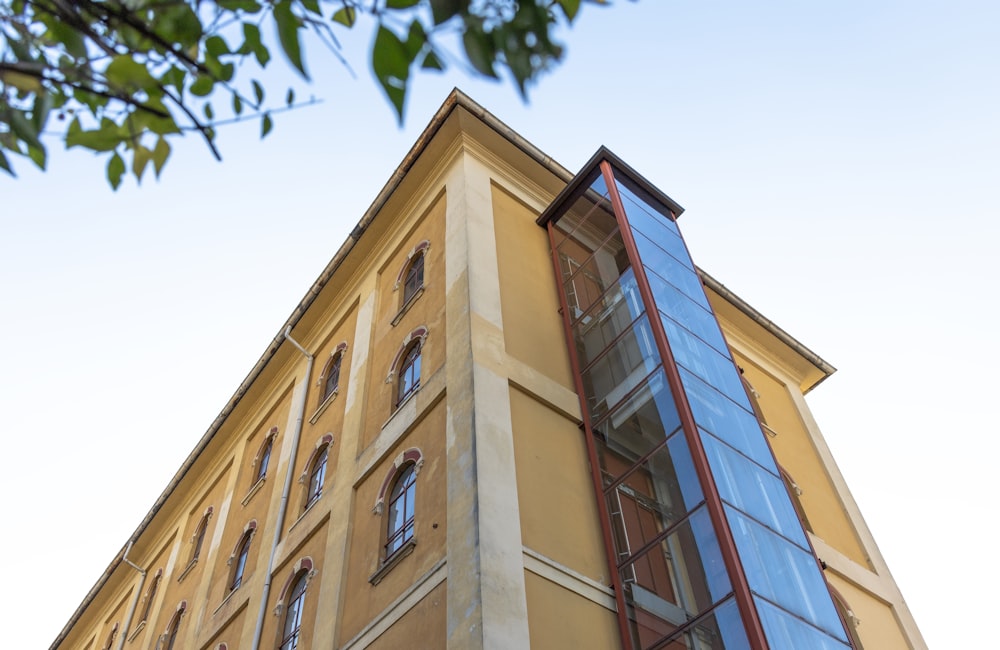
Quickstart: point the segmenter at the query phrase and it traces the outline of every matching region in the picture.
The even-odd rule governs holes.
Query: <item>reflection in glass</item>
[[[578,318],[630,267],[619,233],[615,233],[607,240],[600,243],[595,252],[579,249],[559,252],[559,259],[564,281],[564,288],[571,321]]]
[[[708,615],[691,625],[687,629],[665,643],[655,645],[656,650],[749,650],[750,646],[739,611],[734,599],[730,599],[718,607]]]
[[[646,272],[654,299],[661,313],[667,314],[694,334],[706,342],[718,351],[728,357],[730,356],[728,346],[723,338],[721,331],[713,315],[701,306],[693,301],[671,284],[654,273],[647,268]]]
[[[581,367],[585,367],[609,345],[632,325],[636,318],[643,313],[643,307],[632,270],[628,269],[618,282],[610,286],[603,296],[594,302],[590,309],[578,319],[572,327],[572,331]]]
[[[720,551],[706,509],[703,507],[677,526],[664,538],[623,566],[620,571],[635,635],[643,648],[676,631],[697,615],[728,595],[731,589]],[[639,532],[628,529],[629,541],[634,551],[650,541],[639,538]]]
[[[814,556],[728,506],[724,507],[751,590],[761,596],[845,641],[846,635]]]
[[[701,438],[714,477],[722,499],[808,550],[808,544],[781,478],[769,472],[708,433],[701,431]]]
[[[598,180],[586,191],[572,202],[565,212],[554,224],[557,246],[561,246],[567,237],[574,238],[584,241],[596,238],[603,240],[607,234],[618,226],[609,200],[607,190],[602,178],[598,175]]]
[[[679,370],[684,388],[696,422],[700,426],[751,458],[760,465],[770,470],[777,471],[773,458],[756,417],[681,367]]]
[[[683,292],[687,296],[706,309],[710,309],[706,296],[701,284],[701,280],[690,266],[683,264],[667,253],[656,243],[640,232],[634,231],[634,237],[643,265],[661,277],[666,279]]]
[[[771,650],[849,650],[849,645],[837,640],[820,630],[797,618],[759,597],[755,597],[754,601],[761,618]]]
[[[587,368],[580,373],[586,394],[594,396],[596,402],[604,401],[609,407],[619,402],[635,389],[659,364],[659,359],[648,320],[644,316],[637,319],[636,323]]]
[[[666,316],[662,321],[670,348],[677,363],[698,376],[706,382],[749,411],[753,411],[744,385],[730,358],[721,354]]]

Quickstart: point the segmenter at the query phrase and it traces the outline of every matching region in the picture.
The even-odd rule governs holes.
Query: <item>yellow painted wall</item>
[[[843,597],[858,620],[858,624],[855,628],[865,650],[906,650],[910,648],[890,607],[883,601],[866,591],[828,571],[826,577]]]
[[[411,609],[371,644],[367,646],[368,650],[398,650],[406,648],[437,649],[446,647],[447,627],[447,585],[445,581],[433,589]]]
[[[602,584],[611,585],[583,432],[576,424],[516,388],[511,388],[510,393],[522,537],[525,546]]]
[[[509,355],[526,363],[571,391],[574,387],[566,346],[562,320],[559,311],[559,302],[547,233],[534,222],[538,215],[502,189],[493,184],[492,191],[505,347]]]
[[[593,649],[610,650],[621,647],[617,621],[615,613],[594,602],[576,595],[557,584],[530,572],[525,572],[525,581],[529,614],[528,618],[531,646],[543,650],[568,650]]]

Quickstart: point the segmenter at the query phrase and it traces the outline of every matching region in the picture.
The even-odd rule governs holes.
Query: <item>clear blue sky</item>
[[[512,88],[454,74],[416,77],[402,130],[369,75],[360,46],[347,44],[356,77],[318,49],[307,59],[317,81],[297,93],[324,98],[323,104],[279,117],[273,134],[260,143],[257,124],[224,128],[218,140],[226,160],[219,165],[193,136],[178,144],[162,179],[109,191],[100,161],[83,152],[62,152],[54,139],[49,173],[39,174],[22,165],[20,179],[0,178],[0,333],[7,345],[0,371],[0,409],[7,432],[0,518],[7,527],[0,546],[8,571],[0,603],[5,648],[46,648],[135,527],[387,179],[452,86],[456,85],[572,171],[604,143],[688,209],[681,221],[695,262],[841,370],[809,396],[810,405],[931,648],[983,647],[980,621],[991,621],[1000,575],[993,560],[997,423],[991,408],[999,357],[992,332],[997,315],[1000,161],[1000,4],[993,2],[646,2],[584,7],[578,25],[564,36],[568,58],[521,103]],[[961,599],[964,625],[941,614]]]

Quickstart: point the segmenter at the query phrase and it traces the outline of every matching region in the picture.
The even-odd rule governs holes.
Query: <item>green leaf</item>
[[[215,58],[225,55],[230,54],[230,51],[227,43],[221,36],[215,35],[205,40],[205,50],[208,55]]]
[[[127,90],[136,89],[148,89],[157,87],[157,80],[152,76],[147,68],[129,55],[121,55],[114,58],[105,70],[105,76],[110,84]]]
[[[132,174],[136,177],[137,181],[141,182],[142,177],[147,166],[152,159],[153,153],[150,149],[142,145],[137,145],[134,150],[132,168]]]
[[[121,183],[122,177],[125,171],[125,163],[119,154],[115,153],[110,160],[107,167],[107,178],[113,189],[117,190]]]
[[[212,120],[214,116],[214,112],[211,103],[205,103],[203,107],[203,111],[208,121]]]
[[[576,16],[580,8],[581,2],[580,0],[557,0],[558,4],[561,8],[569,21],[572,22]]]
[[[462,0],[430,0],[432,15],[435,25],[440,25],[456,15],[462,10],[463,6]]]
[[[279,41],[285,54],[291,63],[299,72],[303,78],[308,80],[309,76],[305,69],[302,57],[299,30],[301,23],[300,19],[292,13],[291,0],[280,0],[274,5],[273,13],[278,33]]]
[[[148,99],[140,109],[133,113],[136,128],[140,130],[146,129],[160,135],[175,133],[180,133],[180,129],[175,120],[165,105],[158,99]]]
[[[211,76],[202,74],[197,76],[196,81],[190,86],[190,91],[193,95],[200,96],[206,96],[210,94],[214,88],[215,80]]]
[[[402,121],[403,109],[410,64],[414,58],[409,55],[406,45],[390,30],[380,24],[374,43],[372,53],[372,60],[373,70],[384,91],[397,113],[398,119]]]
[[[44,171],[46,167],[46,159],[47,157],[45,149],[32,146],[28,146],[28,155],[38,168]]]
[[[154,166],[154,171],[157,178],[159,178],[162,169],[171,151],[171,147],[164,137],[160,137],[152,152],[152,159]]]
[[[203,27],[199,18],[192,8],[185,2],[176,2],[165,6],[157,15],[156,30],[158,35],[169,42],[173,42],[185,49],[197,45],[203,36]]]
[[[2,169],[6,172],[13,177],[17,177],[10,165],[8,160],[2,150],[0,150],[0,169]]]
[[[33,93],[41,91],[43,87],[40,81],[37,77],[19,72],[11,71],[0,72],[0,80],[3,84],[11,86],[25,93]]]
[[[418,4],[420,0],[386,0],[386,7],[390,9],[403,9],[408,8],[414,6]]]
[[[356,20],[356,11],[354,7],[346,6],[335,12],[332,18],[332,20],[349,28],[355,24]]]
[[[256,100],[256,106],[259,107],[263,101],[264,97],[264,92],[263,88],[260,83],[256,80],[252,80],[252,85],[254,93]]]
[[[221,8],[231,11],[241,10],[253,14],[259,12],[261,8],[261,3],[256,0],[216,0],[216,4]]]
[[[38,131],[35,127],[34,123],[26,117],[24,112],[16,110],[11,110],[8,115],[8,123],[15,136],[29,145],[37,148],[44,149],[44,147],[38,139]]]
[[[308,11],[314,14],[318,15],[322,17],[322,13],[319,4],[318,0],[300,0],[303,7]]]
[[[234,93],[233,96],[233,112],[237,115],[241,115],[243,108],[243,103],[241,98],[238,94]]]
[[[433,50],[429,50],[424,57],[421,65],[422,69],[443,71],[445,69],[442,61],[436,55]]]
[[[179,91],[183,91],[186,75],[186,71],[182,68],[175,66],[171,68],[161,76],[161,82],[165,85],[171,85]]]
[[[36,94],[32,110],[32,121],[36,133],[42,133],[53,105],[53,99],[51,94],[43,91]]]
[[[427,42],[427,35],[422,25],[418,20],[414,19],[411,23],[409,29],[407,39],[405,44],[409,60],[412,62]]]
[[[71,148],[75,146],[79,146],[96,151],[110,151],[116,148],[121,141],[121,136],[117,129],[102,128],[88,131],[67,132],[66,143],[67,148]]]
[[[260,31],[256,24],[249,22],[243,22],[242,27],[244,42],[237,51],[239,54],[249,54],[255,52],[261,43]]]
[[[291,106],[294,102],[294,90],[290,87],[287,92],[286,99],[286,105]]]
[[[264,113],[262,118],[261,129],[261,140],[269,134],[273,127],[273,123],[269,113]]]
[[[60,21],[54,21],[49,26],[49,35],[55,40],[63,45],[68,53],[73,57],[77,59],[85,58],[87,54],[85,42],[80,31],[69,26],[65,23]]]
[[[477,28],[470,28],[463,33],[463,42],[468,59],[480,73],[492,78],[497,77],[494,67],[496,52],[489,35]]]

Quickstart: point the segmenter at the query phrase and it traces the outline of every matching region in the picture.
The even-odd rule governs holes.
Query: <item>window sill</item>
[[[414,293],[402,306],[391,322],[391,326],[395,327],[409,309],[424,292],[426,285],[423,285],[418,289]]]
[[[195,568],[198,563],[198,557],[194,557],[188,564],[180,575],[177,580],[179,583],[183,581],[186,576]]]
[[[411,537],[394,553],[383,561],[382,565],[369,577],[368,581],[374,586],[378,584],[388,573],[406,557],[412,553],[417,542],[415,537]]]
[[[395,408],[388,418],[383,424],[381,428],[385,429],[388,424],[395,418],[397,414],[401,412],[408,403],[413,400],[422,387],[419,383]]]
[[[315,411],[309,419],[310,424],[314,424],[336,398],[339,392],[339,388],[331,392]]]
[[[146,624],[146,620],[144,619],[138,623],[136,627],[128,637],[128,642],[133,642],[140,632],[145,628]]]
[[[242,500],[242,504],[245,508],[255,494],[261,489],[264,484],[266,479],[266,475],[256,481],[256,482],[250,489],[247,494]]]
[[[322,499],[326,492],[320,494],[317,498],[307,505],[303,511],[295,521],[291,525],[287,530],[290,534],[300,522],[307,517],[307,516],[316,505]]]
[[[239,591],[239,587],[229,591],[228,592],[223,600],[213,613],[213,617],[221,611]]]

